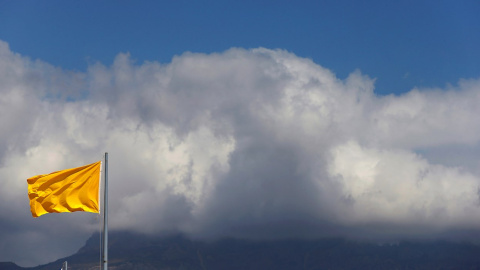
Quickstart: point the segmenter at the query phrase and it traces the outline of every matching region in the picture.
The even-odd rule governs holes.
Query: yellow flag
[[[28,194],[30,201],[30,206],[33,217],[38,217],[47,213],[51,213],[83,211],[97,213],[99,212],[99,189],[101,161],[85,166],[63,170],[44,175],[38,175],[27,179],[28,187]]]

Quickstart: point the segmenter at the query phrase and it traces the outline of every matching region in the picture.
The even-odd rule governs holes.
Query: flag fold
[[[28,187],[28,196],[30,200],[30,206],[33,217],[38,217],[45,214],[52,213],[83,211],[97,213],[99,212],[99,191],[101,160],[94,163],[80,167],[63,170],[43,175],[38,175],[27,179]]]

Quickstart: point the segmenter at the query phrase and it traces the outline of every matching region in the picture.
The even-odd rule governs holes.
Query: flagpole
[[[103,232],[104,230],[103,239],[103,270],[107,270],[108,268],[108,154],[106,151],[105,156],[105,165],[104,186],[104,202],[103,206],[104,220],[104,225]]]

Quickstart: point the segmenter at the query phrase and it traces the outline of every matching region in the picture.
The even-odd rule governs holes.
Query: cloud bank
[[[179,232],[198,238],[237,237],[257,239],[341,236],[371,239],[420,238],[480,230],[480,80],[460,80],[458,84],[441,89],[414,89],[400,96],[379,96],[374,93],[374,80],[356,70],[343,81],[325,67],[285,51],[260,48],[249,50],[235,48],[221,53],[207,54],[186,53],[165,64],[154,62],[136,63],[129,54],[119,54],[111,66],[95,63],[85,72],[66,71],[39,60],[34,61],[11,51],[6,42],[0,42],[0,261],[14,261],[23,265],[44,263],[75,252],[92,232],[99,229],[98,216],[86,213],[46,215],[34,220],[29,211],[26,179],[31,176],[94,162],[101,159],[104,152],[109,151],[110,199],[110,228],[157,234]]]

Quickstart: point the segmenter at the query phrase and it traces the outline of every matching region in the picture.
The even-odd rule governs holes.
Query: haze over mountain
[[[214,241],[193,241],[180,235],[155,237],[125,232],[115,232],[110,235],[111,242],[109,250],[109,269],[118,270],[167,270],[179,269],[188,270],[220,270],[227,269],[234,270],[255,269],[261,270],[330,269],[383,269],[387,270],[396,269],[478,269],[480,265],[480,246],[465,243],[438,241],[427,241],[380,243],[352,241],[336,238],[327,238],[319,240],[274,240],[268,241],[229,239]],[[69,269],[80,270],[88,270],[99,269],[99,234],[94,234],[77,253],[48,264],[30,268],[23,268],[12,264],[0,263],[0,270],[57,270],[67,260]]]

